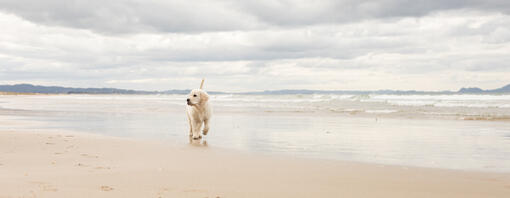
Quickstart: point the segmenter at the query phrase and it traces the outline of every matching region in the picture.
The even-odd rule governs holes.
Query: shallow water
[[[365,100],[386,100],[382,102],[351,100],[354,96],[343,95],[335,96],[319,96],[315,95],[295,96],[252,96],[219,95],[211,97],[214,111],[210,135],[205,138],[209,146],[227,148],[245,151],[313,158],[320,158],[378,163],[469,170],[498,171],[510,172],[510,121],[468,121],[461,118],[465,114],[484,116],[507,115],[510,110],[505,105],[510,104],[507,96],[464,96],[461,102],[457,96],[446,96],[440,99],[436,96],[355,96]],[[0,114],[13,119],[40,123],[33,125],[1,125],[0,129],[64,129],[115,136],[156,139],[181,144],[188,144],[188,128],[184,111],[185,96],[179,95],[37,95],[35,96],[0,96]],[[393,101],[401,100],[442,100],[436,104],[451,103],[463,103],[496,105],[499,107],[482,107],[470,105],[450,107],[434,106],[392,105]],[[327,108],[344,108],[365,109],[356,113],[344,113],[340,111],[333,111]],[[442,114],[429,112],[449,112],[455,116],[446,116]],[[419,112],[412,108],[426,109]],[[357,104],[350,106],[345,104]]]

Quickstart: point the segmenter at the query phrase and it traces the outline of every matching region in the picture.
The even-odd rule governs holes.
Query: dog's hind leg
[[[207,119],[205,119],[204,122],[203,135],[207,135],[207,134],[209,130],[209,120]]]

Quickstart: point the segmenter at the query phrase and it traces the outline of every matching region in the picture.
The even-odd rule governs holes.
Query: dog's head
[[[201,105],[208,101],[209,97],[209,95],[204,91],[200,89],[195,89],[191,91],[187,98],[187,104],[191,106],[196,105]]]

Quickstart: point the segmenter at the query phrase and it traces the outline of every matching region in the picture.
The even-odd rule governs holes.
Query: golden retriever
[[[187,98],[187,117],[189,122],[190,128],[189,135],[194,139],[201,139],[200,131],[203,124],[203,130],[202,134],[206,136],[209,130],[209,123],[211,116],[211,109],[208,100],[209,100],[209,96],[206,92],[201,89],[195,89],[190,92]]]

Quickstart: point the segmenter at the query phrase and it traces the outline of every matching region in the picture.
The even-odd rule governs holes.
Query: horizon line
[[[388,89],[366,90],[353,90],[331,89],[327,90],[317,89],[280,89],[268,90],[246,91],[229,91],[209,90],[208,92],[234,93],[250,93],[267,92],[290,91],[308,91],[331,92],[382,92],[386,91],[399,92],[416,92],[431,93],[454,92],[459,92],[465,89],[478,89],[482,91],[488,91],[500,89],[505,87],[510,86],[510,83],[495,89],[482,89],[478,87],[462,87],[456,90],[434,90],[436,91],[418,90],[413,89],[411,90]],[[74,87],[70,86],[48,85],[42,85],[27,83],[16,83],[14,84],[0,84],[0,86],[15,86],[24,85],[44,87],[51,87],[73,89],[113,89],[126,91],[147,92],[156,92],[179,91],[186,91],[193,90],[193,88],[189,89],[176,89],[154,90],[146,90],[132,89],[109,87]]]

